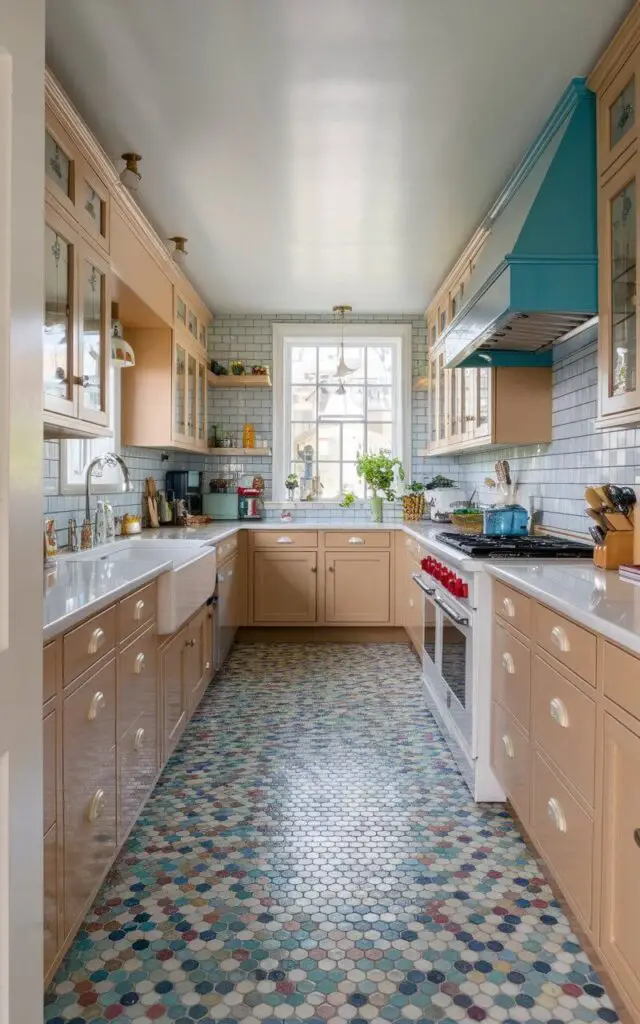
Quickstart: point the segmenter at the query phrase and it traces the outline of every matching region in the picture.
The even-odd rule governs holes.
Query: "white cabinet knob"
[[[502,741],[507,755],[510,759],[514,759],[514,750],[513,743],[511,737],[507,734],[502,736]]]
[[[100,816],[104,810],[105,804],[105,795],[103,789],[98,789],[95,793],[90,802],[87,814],[90,822],[96,821]]]
[[[502,655],[502,664],[506,672],[510,675],[515,675],[515,665],[513,657],[509,652],[504,652]]]
[[[206,670],[210,670],[211,666],[211,664],[208,660],[205,664],[205,668]]]
[[[289,544],[293,543],[292,539],[290,537],[286,536],[282,536],[278,538],[277,543],[280,544]]]
[[[355,536],[349,538],[348,543],[352,545],[356,545],[363,544],[364,542],[363,538]]]
[[[144,738],[145,732],[144,728],[140,728],[135,732],[134,743],[134,750],[139,751],[143,748],[144,742]]]
[[[134,664],[134,674],[141,674],[144,668],[145,664],[145,657],[144,653],[140,652],[136,656]]]
[[[88,720],[91,721],[95,720],[99,711],[105,708],[106,704],[106,700],[102,691],[97,691],[92,698],[89,708],[88,715]]]
[[[508,598],[504,598],[502,603],[503,609],[507,617],[512,618],[515,616],[515,608],[514,604],[512,600]]]
[[[563,728],[569,728],[569,717],[567,709],[562,700],[558,696],[551,699],[549,708],[551,718],[559,724]]]
[[[98,627],[92,632],[88,647],[88,653],[94,655],[101,649],[105,642],[106,636],[104,630],[100,627]]]
[[[134,609],[134,621],[141,621],[143,611],[145,606],[145,602],[141,599],[136,602]]]
[[[559,832],[566,833],[567,829],[567,825],[566,818],[559,802],[555,797],[551,797],[548,801],[547,808],[548,814]]]
[[[568,653],[571,649],[570,641],[565,630],[560,626],[554,626],[551,632],[551,639],[558,649],[563,653]]]

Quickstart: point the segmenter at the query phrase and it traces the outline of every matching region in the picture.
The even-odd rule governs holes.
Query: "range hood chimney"
[[[585,79],[573,79],[541,132],[516,169],[484,221],[488,234],[477,258],[475,269],[465,289],[466,302],[443,334],[446,366],[551,365],[551,344],[579,327],[597,313],[597,186],[595,96],[586,86]]]

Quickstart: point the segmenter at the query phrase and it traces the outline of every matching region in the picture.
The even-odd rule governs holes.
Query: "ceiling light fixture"
[[[111,332],[111,359],[114,366],[121,368],[126,368],[135,366],[135,354],[133,348],[124,338],[122,325],[119,319],[119,310],[118,303],[112,301],[111,308],[111,315],[112,319]]]
[[[340,380],[340,385],[343,390],[338,389],[338,394],[345,394],[343,378],[355,371],[346,364],[344,350],[344,323],[345,315],[352,312],[352,307],[349,305],[334,305],[333,310],[334,315],[338,320],[341,326],[341,339],[339,359],[335,374]]]
[[[139,154],[131,152],[123,153],[121,158],[125,161],[126,165],[120,175],[120,180],[125,187],[134,192],[138,190],[141,179],[141,175],[138,169],[138,165],[142,158]]]
[[[180,267],[184,266],[186,261],[187,251],[185,247],[188,240],[185,236],[173,236],[168,240],[174,242],[175,247],[172,253],[172,259]]]

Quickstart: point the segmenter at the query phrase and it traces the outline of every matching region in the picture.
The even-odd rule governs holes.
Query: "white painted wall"
[[[42,647],[42,558],[41,465],[42,456],[41,359],[44,145],[44,0],[1,0],[0,5],[0,1024],[39,1024],[42,1020]]]

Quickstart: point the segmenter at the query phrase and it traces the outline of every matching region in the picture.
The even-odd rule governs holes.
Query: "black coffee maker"
[[[184,499],[188,513],[200,515],[202,511],[202,504],[203,472],[183,469],[179,470],[170,470],[166,472],[165,485],[167,500]]]

